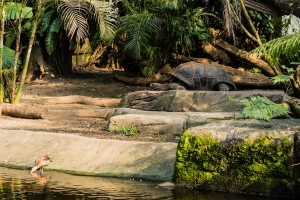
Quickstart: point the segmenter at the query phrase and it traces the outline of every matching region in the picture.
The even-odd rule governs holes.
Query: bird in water
[[[32,168],[30,173],[32,173],[38,169],[40,169],[40,172],[43,173],[43,168],[51,162],[52,162],[48,156],[46,156],[48,155],[37,158],[35,162],[35,166],[33,167]]]

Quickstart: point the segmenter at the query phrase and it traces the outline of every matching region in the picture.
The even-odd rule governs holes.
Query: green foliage
[[[4,45],[8,47],[11,47],[12,43],[15,41],[16,37],[16,32],[12,29],[7,33],[5,35],[5,43]]]
[[[114,125],[115,125],[118,127],[114,130],[118,133],[121,134],[130,135],[134,135],[138,133],[137,127],[133,125],[132,124],[128,130],[125,126],[119,126],[115,121]]]
[[[125,52],[131,60],[139,63],[139,66],[146,67],[148,70],[150,65],[154,72],[155,73],[169,61],[166,55],[171,52],[176,52],[182,54],[188,54],[195,48],[195,42],[209,38],[207,26],[207,16],[215,16],[199,6],[195,1],[158,1],[146,0],[142,1],[132,0],[125,0],[121,3],[125,8],[120,8],[123,15],[121,19],[120,29],[118,33],[119,37],[125,37]]]
[[[195,135],[184,131],[179,141],[176,154],[177,156],[174,171],[174,178],[177,184],[197,188],[202,188],[208,190],[216,190],[236,192],[258,192],[258,190],[264,193],[270,193],[274,195],[274,191],[285,194],[287,190],[292,191],[290,184],[294,181],[291,178],[292,172],[290,165],[290,161],[293,157],[292,153],[292,141],[285,139],[275,139],[264,136],[259,136],[253,139],[242,140],[237,138],[229,141],[227,140],[220,141],[212,137],[210,133],[200,132]]]
[[[5,20],[19,19],[19,14],[22,8],[22,3],[12,2],[9,2],[5,3],[5,9],[6,11]],[[27,18],[28,19],[32,18],[33,17],[32,8],[30,7],[25,6],[23,9],[22,16],[23,19]]]
[[[242,99],[240,102],[244,104],[245,108],[243,109],[243,113],[246,119],[247,118],[251,118],[251,117],[267,121],[270,121],[270,119],[276,117],[283,116],[290,113],[288,110],[278,105],[277,105],[266,98],[258,96],[254,96],[249,99],[251,100],[246,99]]]
[[[48,54],[51,55],[56,47],[59,37],[58,39],[58,34],[60,30],[62,22],[60,17],[57,17],[51,22],[48,28],[47,33],[45,39],[45,43],[46,49]]]
[[[271,78],[271,80],[272,80],[274,84],[279,83],[286,83],[290,82],[290,79],[288,75],[285,75],[281,74],[283,75],[278,75],[274,77]]]
[[[236,102],[240,99],[236,98],[235,98],[229,95],[228,98],[228,100],[232,102],[233,105],[234,119],[236,119]]]
[[[251,67],[250,72],[255,73],[261,73],[261,69],[257,68],[252,68]]]
[[[276,39],[274,39],[260,46],[253,50],[255,52],[259,52],[263,58],[267,58],[271,57],[271,62],[279,67],[281,60],[279,59],[283,57],[286,58],[290,61],[297,59],[299,60],[300,39],[300,33],[294,33],[296,34],[288,35],[284,36]]]
[[[39,20],[39,32],[41,33],[47,30],[51,22],[53,17],[56,13],[56,11],[54,10],[50,10],[46,12],[47,13],[42,14]]]
[[[125,17],[121,18],[121,25],[123,30],[126,34],[126,39],[125,52],[127,52],[133,58],[137,60],[141,60],[143,51],[147,48],[148,44],[150,44],[153,38],[153,34],[156,33],[158,20],[155,15],[145,12],[144,13],[140,13],[129,15]]]

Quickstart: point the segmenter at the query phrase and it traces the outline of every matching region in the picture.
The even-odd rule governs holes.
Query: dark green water
[[[36,174],[31,175],[28,170],[19,170],[4,168],[0,167],[0,200],[15,200],[19,199],[38,200],[84,200],[88,199],[123,200],[131,199],[162,200],[262,200],[266,199],[273,200],[282,198],[272,198],[236,195],[225,193],[218,193],[195,191],[176,189],[170,189],[157,187],[158,182],[145,181],[115,178],[92,177],[71,175],[57,172],[47,171],[44,172],[43,176]]]

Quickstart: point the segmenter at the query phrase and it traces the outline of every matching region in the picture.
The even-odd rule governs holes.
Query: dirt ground
[[[110,139],[126,140],[147,141],[164,142],[169,141],[171,142],[175,140],[167,136],[157,135],[152,135],[148,133],[135,133],[130,135],[119,132],[112,132],[107,129],[108,122],[104,119],[99,117],[79,117],[72,114],[76,110],[83,110],[83,112],[96,112],[99,107],[91,105],[79,104],[49,104],[43,105],[34,103],[38,99],[47,97],[49,98],[73,95],[82,95],[87,97],[100,98],[121,98],[129,92],[144,90],[148,90],[151,88],[144,86],[134,86],[126,84],[117,80],[113,76],[112,71],[106,70],[76,70],[72,76],[63,77],[47,75],[44,79],[35,81],[25,84],[22,94],[21,103],[25,104],[29,104],[42,107],[48,109],[44,119],[26,119],[0,115],[0,129],[28,130],[78,134],[83,136]]]

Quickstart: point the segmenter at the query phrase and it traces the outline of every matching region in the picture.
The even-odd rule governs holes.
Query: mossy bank
[[[240,125],[233,121],[229,122],[223,122],[216,127],[212,124],[185,132],[181,137],[177,149],[177,155],[174,172],[174,180],[178,186],[217,191],[222,191],[240,193],[250,193],[250,194],[292,197],[296,196],[299,189],[298,182],[299,177],[294,179],[295,169],[298,167],[291,164],[298,162],[300,157],[300,153],[299,130],[289,127],[276,127],[276,122],[274,123],[275,129],[272,124],[267,125],[263,128],[255,125],[257,121],[245,123],[239,122]]]

